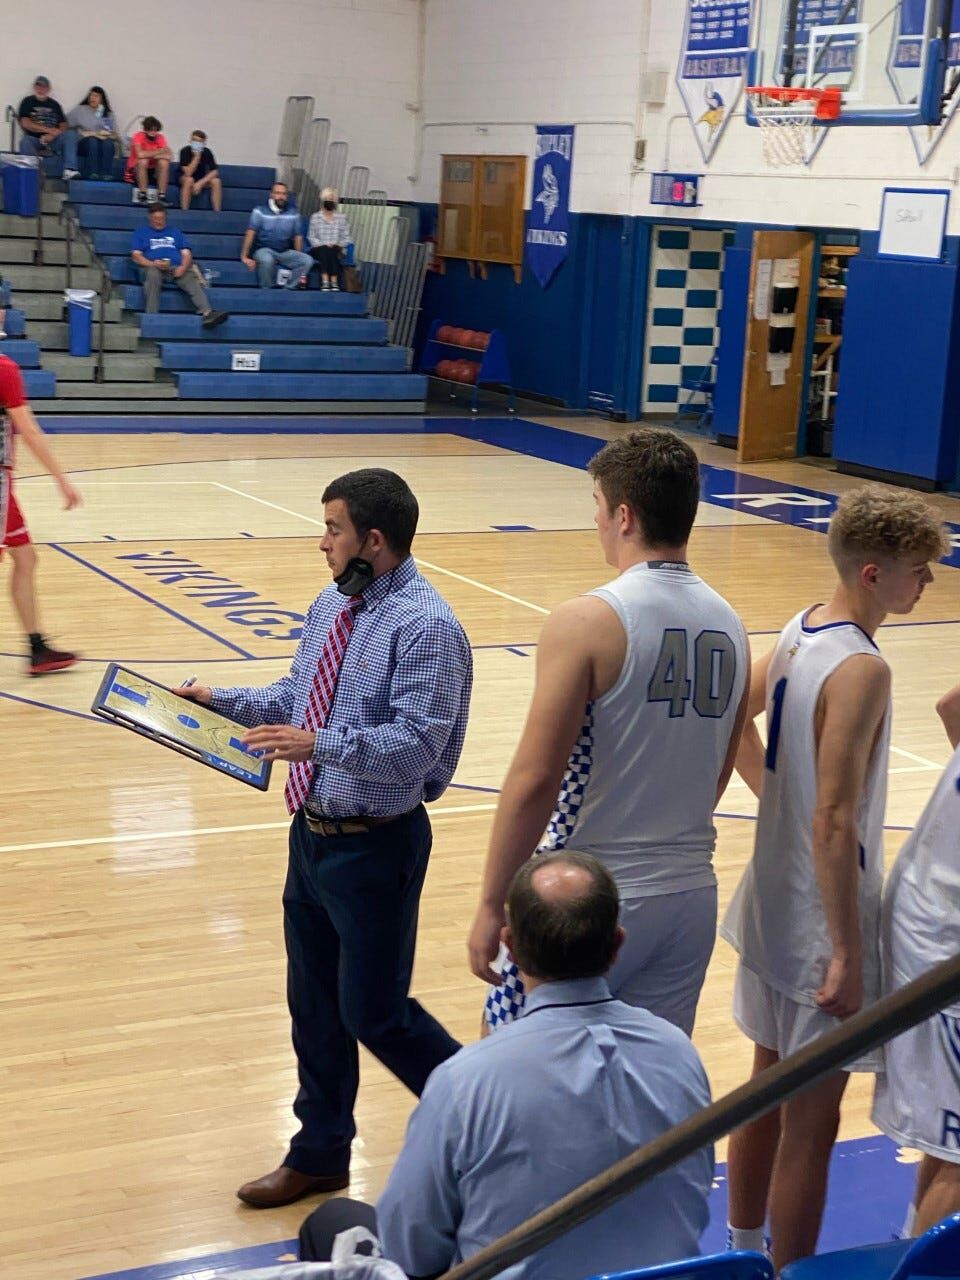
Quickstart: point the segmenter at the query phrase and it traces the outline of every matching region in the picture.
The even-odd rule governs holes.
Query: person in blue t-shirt
[[[257,270],[259,287],[264,288],[275,287],[278,267],[286,268],[289,274],[285,287],[291,289],[299,287],[301,280],[314,267],[313,259],[303,251],[303,239],[300,213],[291,204],[287,185],[282,182],[274,182],[267,204],[254,207],[241,249],[241,260],[249,270]]]
[[[204,329],[220,325],[230,317],[227,312],[215,310],[210,304],[185,236],[177,227],[167,227],[167,209],[162,203],[153,203],[148,208],[148,225],[140,227],[134,232],[131,248],[131,259],[141,271],[145,293],[145,313],[156,313],[159,309],[161,288],[166,280],[178,286],[190,299],[201,317]]]

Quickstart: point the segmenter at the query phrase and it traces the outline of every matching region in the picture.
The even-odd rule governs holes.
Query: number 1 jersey
[[[748,649],[744,628],[730,604],[680,562],[648,562],[633,566],[612,582],[591,592],[612,607],[627,634],[626,654],[618,680],[610,690],[587,705],[584,725],[572,752],[541,850],[574,849],[594,855],[613,873],[623,898],[635,898],[695,889],[715,884],[712,857],[716,839],[713,817],[717,786],[745,685]]]
[[[809,608],[788,622],[774,650],[767,673],[767,750],[753,856],[730,903],[719,932],[739,953],[744,964],[772,987],[799,1003],[814,1004],[833,953],[817,880],[813,849],[813,824],[817,798],[816,716],[821,691],[828,678],[849,658],[862,653],[883,661],[875,642],[854,622],[835,622],[816,627],[807,624]],[[859,913],[863,951],[865,1004],[879,997],[879,919],[883,872],[883,834],[890,732],[889,702],[871,754],[855,817],[859,850]]]

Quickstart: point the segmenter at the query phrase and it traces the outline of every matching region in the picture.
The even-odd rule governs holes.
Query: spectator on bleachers
[[[210,304],[199,272],[193,262],[193,256],[185,237],[177,227],[167,227],[167,212],[164,204],[154,203],[148,206],[148,225],[139,228],[134,232],[131,250],[132,260],[141,271],[144,285],[146,313],[156,313],[159,309],[161,291],[166,280],[172,282],[186,294],[201,317],[204,329],[220,325],[230,317],[227,312],[216,310]]]
[[[155,186],[159,200],[163,199],[168,185],[170,163],[172,159],[172,152],[162,131],[162,125],[159,119],[153,116],[147,116],[142,120],[143,128],[133,135],[124,177],[125,181],[137,184],[136,200],[140,203],[146,203],[151,182]]]
[[[533,857],[518,870],[509,891],[503,938],[533,991],[520,1018],[489,1037],[465,1047],[434,1069],[410,1120],[403,1146],[376,1209],[353,1200],[331,1200],[313,1212],[301,1228],[301,1258],[320,1262],[336,1235],[357,1225],[378,1236],[383,1253],[409,1276],[435,1276],[472,1255],[627,1155],[710,1104],[709,1084],[696,1050],[683,1031],[648,1012],[612,998],[605,977],[622,943],[618,889],[609,871],[592,856],[566,851]],[[578,1280],[595,1273],[644,1267],[696,1255],[707,1220],[713,1153],[708,1145],[509,1271],[515,1280]]]
[[[93,85],[82,102],[71,110],[67,119],[70,127],[76,134],[76,145],[81,177],[88,180],[111,180],[118,136],[115,119],[105,90],[100,85]]]
[[[303,241],[300,213],[291,205],[287,185],[282,182],[274,182],[267,204],[256,206],[252,211],[241,249],[241,260],[248,269],[257,271],[259,288],[273,288],[277,283],[278,268],[287,269],[288,275],[284,288],[297,289],[302,279],[313,267],[313,259],[303,251]]]
[[[319,266],[321,277],[321,289],[339,291],[339,274],[342,255],[351,239],[351,232],[347,218],[338,208],[338,193],[332,188],[324,188],[321,197],[321,208],[311,216],[308,227],[308,243],[310,255]]]
[[[47,76],[37,75],[33,85],[33,93],[23,98],[18,108],[18,119],[23,135],[20,145],[20,153],[54,159],[54,166],[47,166],[48,172],[54,173],[62,166],[62,176],[67,179],[77,177],[76,134],[68,129],[66,117],[59,102],[51,96],[51,84]]]
[[[193,197],[207,188],[210,192],[212,209],[220,213],[222,206],[222,184],[215,157],[207,145],[207,135],[203,130],[197,129],[192,132],[189,144],[180,150],[179,173],[181,193],[181,210],[188,210]]]

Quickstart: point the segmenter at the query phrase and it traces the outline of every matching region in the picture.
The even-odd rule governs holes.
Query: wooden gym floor
[[[0,726],[5,804],[0,851],[0,1116],[0,1273],[22,1280],[64,1280],[294,1236],[308,1205],[256,1214],[234,1200],[236,1185],[275,1166],[290,1132],[295,1076],[285,1005],[280,900],[287,828],[278,784],[264,796],[87,715],[105,663],[114,659],[171,684],[191,674],[208,683],[264,683],[284,670],[294,649],[289,629],[327,579],[317,544],[323,519],[319,495],[329,478],[360,465],[384,465],[405,474],[422,503],[421,529],[415,547],[425,573],[454,606],[475,647],[476,687],[470,731],[456,783],[433,809],[435,847],[423,904],[414,992],[462,1040],[475,1037],[483,988],[465,969],[464,946],[496,794],[520,729],[532,683],[533,653],[543,616],[560,601],[609,578],[593,530],[590,480],[583,471],[454,434],[445,434],[60,436],[54,446],[86,498],[82,510],[61,512],[53,485],[22,460],[18,491],[40,549],[43,622],[57,643],[83,651],[84,662],[65,674],[30,680],[10,605],[0,611]],[[780,524],[753,489],[837,493],[853,483],[824,469],[795,464],[750,465],[732,493],[702,506],[690,553],[695,567],[737,607],[761,654],[788,617],[829,590],[832,574],[817,526]],[[883,630],[881,644],[894,670],[895,712],[887,845],[891,856],[921,809],[949,753],[933,710],[936,696],[959,679],[960,574],[943,566],[911,619]],[[399,1147],[412,1099],[377,1063],[364,1056],[351,1195],[375,1197]],[[729,1018],[733,954],[720,942],[709,972],[695,1037],[718,1095],[745,1078],[751,1053]],[[723,907],[751,850],[755,804],[736,779],[721,804],[717,861]],[[190,594],[191,581],[158,570],[162,552],[245,597],[231,609]],[[859,1077],[849,1091],[842,1137],[869,1135],[869,1090]],[[737,471],[732,453],[698,444],[705,463]],[[960,521],[960,500],[940,498],[944,517]],[[609,426],[587,421],[572,429],[598,435]]]

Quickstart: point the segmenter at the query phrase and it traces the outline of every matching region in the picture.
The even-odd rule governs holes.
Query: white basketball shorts
[[[950,1163],[960,1163],[960,1018],[941,1013],[897,1037],[886,1045],[884,1071],[877,1079],[872,1116],[873,1122],[893,1140]]]

